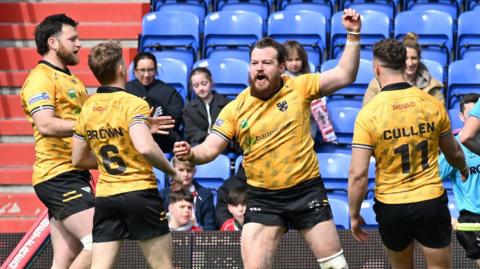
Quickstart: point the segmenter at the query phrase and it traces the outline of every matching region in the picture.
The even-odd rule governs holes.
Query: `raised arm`
[[[213,160],[225,150],[228,145],[228,142],[215,133],[213,133],[208,135],[204,142],[192,148],[190,146],[187,142],[183,141],[175,143],[174,147],[173,152],[178,159],[182,160],[188,160],[196,164],[202,164],[207,163]]]
[[[327,96],[355,81],[358,72],[360,52],[360,35],[361,23],[360,14],[356,11],[352,9],[345,9],[342,18],[342,22],[347,32],[347,40],[345,48],[341,57],[336,67],[322,73],[320,77],[320,88],[323,94]]]

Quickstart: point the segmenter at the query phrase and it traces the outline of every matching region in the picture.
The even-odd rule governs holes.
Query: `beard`
[[[265,75],[264,79],[268,81],[268,85],[262,89],[256,87],[255,83],[256,83],[258,75],[253,78],[249,75],[249,82],[251,95],[259,99],[263,100],[267,100],[275,94],[280,88],[279,86],[282,84],[282,80],[280,72],[276,74],[271,77],[271,78]]]
[[[62,44],[60,44],[59,47],[58,51],[56,53],[57,57],[67,66],[73,66],[78,64],[79,63],[79,59],[78,55],[72,52],[68,52]]]

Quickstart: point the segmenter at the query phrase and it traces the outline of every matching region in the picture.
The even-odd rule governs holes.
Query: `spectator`
[[[336,136],[333,130],[333,127],[328,115],[328,111],[326,105],[326,97],[322,97],[311,102],[310,132],[312,137],[315,138],[317,132],[317,128],[321,131],[324,142],[333,142],[336,140]],[[287,53],[287,59],[284,74],[289,76],[294,77],[311,72],[308,61],[308,56],[302,45],[296,41],[290,40],[284,43]]]
[[[215,221],[218,227],[220,227],[229,219],[234,216],[229,212],[228,207],[228,193],[233,190],[242,187],[246,187],[246,178],[244,169],[242,164],[240,165],[238,170],[236,174],[231,176],[230,178],[226,180],[218,190],[217,197],[217,203],[215,209]]]
[[[215,211],[213,201],[213,194],[210,189],[204,187],[195,180],[193,178],[195,174],[195,165],[188,161],[181,161],[174,157],[172,161],[173,166],[180,175],[183,184],[183,188],[189,191],[194,196],[193,203],[196,221],[205,231],[214,230],[216,229],[214,218]],[[169,201],[168,201],[170,189],[166,188],[161,191],[161,195],[164,199],[165,207],[169,206]]]
[[[244,221],[244,216],[246,208],[246,198],[247,200],[246,186],[240,187],[230,191],[228,194],[228,210],[232,215],[233,217],[224,222],[220,229],[222,231],[238,231],[242,230],[242,228]]]
[[[193,206],[194,198],[192,194],[187,190],[182,188],[179,190],[170,192],[169,199],[170,203],[168,207],[169,211],[168,218],[169,216],[169,225],[170,231],[202,231],[201,227],[197,226],[193,212]]]
[[[213,124],[217,118],[220,112],[230,101],[224,96],[215,92],[213,89],[214,85],[211,72],[205,67],[199,67],[192,70],[189,81],[192,89],[196,97],[183,108],[183,120],[185,124],[185,139],[193,145],[196,145],[202,143],[210,132]],[[228,151],[233,152],[238,152],[238,146],[235,146],[235,143],[231,143]]]
[[[128,92],[146,100],[153,109],[152,116],[156,117],[163,116],[171,116],[175,121],[175,126],[169,130],[168,134],[154,134],[155,141],[160,147],[163,152],[171,152],[173,147],[174,142],[181,140],[182,113],[183,103],[182,97],[176,90],[162,81],[155,78],[157,71],[157,64],[155,56],[148,52],[141,52],[134,57],[134,72],[136,79],[127,83],[125,88]]]
[[[405,79],[407,83],[420,89],[439,99],[443,104],[445,100],[443,93],[443,84],[431,76],[426,66],[421,61],[421,47],[418,42],[418,38],[415,33],[409,32],[405,36],[402,42],[407,50],[407,58],[404,73]],[[380,85],[377,79],[373,78],[368,86],[362,104],[364,106],[376,95],[380,92],[384,85]]]

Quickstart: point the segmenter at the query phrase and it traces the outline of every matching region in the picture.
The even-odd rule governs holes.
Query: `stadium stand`
[[[480,92],[480,63],[476,58],[471,60],[461,60],[453,62],[449,65],[448,80],[448,86],[446,96],[446,103],[448,109],[455,108],[459,108],[459,101],[462,96],[468,93],[476,92],[476,93]]]
[[[480,55],[480,30],[477,24],[475,23],[478,17],[478,10],[467,12],[461,14],[458,19],[458,34],[456,46],[457,46],[457,50],[456,59],[460,60],[463,59],[479,59]]]

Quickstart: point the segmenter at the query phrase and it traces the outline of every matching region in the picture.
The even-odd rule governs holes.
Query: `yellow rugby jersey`
[[[68,69],[62,69],[55,66],[46,61],[40,61],[40,63],[31,71],[24,84],[20,92],[22,104],[28,121],[32,123],[34,132],[36,159],[33,168],[33,172],[32,181],[33,185],[43,182],[67,171],[75,170],[71,162],[71,137],[61,138],[42,136],[39,132],[33,121],[32,115],[37,112],[44,109],[49,109],[53,110],[58,118],[75,121],[80,113],[83,103],[87,100],[88,96],[86,88],[78,78],[70,73]]]
[[[283,77],[283,86],[276,94],[266,101],[257,98],[250,95],[250,87],[241,93],[221,111],[213,127],[212,132],[229,141],[235,137],[244,151],[243,164],[245,170],[248,184],[256,187],[274,190],[287,188],[298,184],[302,182],[319,176],[319,168],[317,158],[313,148],[314,143],[310,133],[310,101],[323,96],[319,84],[320,74],[306,74],[295,78]]]
[[[147,189],[157,188],[156,180],[151,165],[135,148],[129,134],[129,127],[134,124],[144,124],[149,125],[148,118],[150,111],[147,102],[119,88],[111,87],[100,87],[94,95],[90,97],[84,105],[82,111],[76,124],[74,136],[87,142],[97,158],[98,168],[100,172],[96,190],[96,197],[106,197],[122,193]]]
[[[398,83],[387,86],[360,111],[356,119],[353,140],[353,147],[373,149],[373,155],[376,159],[376,181],[375,196],[379,201],[389,204],[411,203],[436,198],[442,195],[444,191],[438,172],[438,148],[440,136],[448,135],[451,131],[450,122],[446,111],[441,102],[434,97],[406,83]]]

